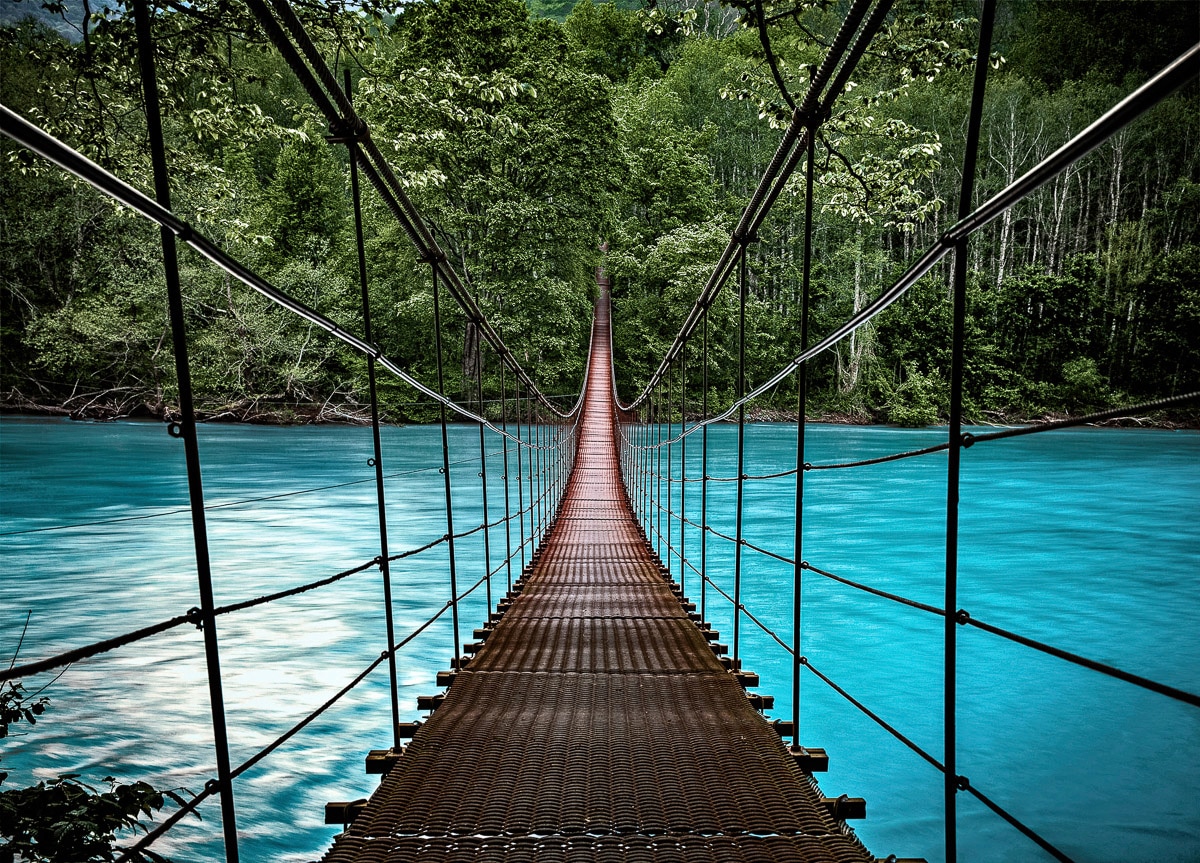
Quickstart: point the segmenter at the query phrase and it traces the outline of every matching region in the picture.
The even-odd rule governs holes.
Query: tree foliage
[[[841,6],[807,0],[663,0],[643,5],[584,2],[530,12],[517,0],[430,0],[407,4],[295,4],[330,63],[351,69],[355,102],[480,305],[546,391],[569,393],[581,380],[594,268],[602,259],[615,278],[617,372],[625,392],[644,382],[681,321],[778,142],[781,130],[840,23]],[[1189,390],[1197,379],[1196,250],[1200,242],[1200,153],[1194,133],[1194,84],[980,232],[972,241],[967,382],[972,419],[1025,418]],[[325,127],[246,9],[231,0],[163,2],[155,10],[160,77],[177,209],[263,276],[355,330],[361,328],[345,149],[325,142]],[[0,380],[7,404],[87,415],[169,414],[176,394],[154,230],[16,147],[2,144]],[[810,315],[814,335],[827,332],[863,306],[946,227],[956,201],[975,32],[975,6],[948,0],[906,0],[896,6],[820,132],[815,169],[818,222]],[[1196,37],[1196,3],[1161,3],[1150,16],[1134,3],[1043,3],[1006,5],[998,21],[977,187],[980,201],[1014,180]],[[187,254],[183,271],[197,393],[210,416],[362,417],[364,362]],[[72,39],[35,22],[7,26],[1,40],[4,102],[146,189],[150,183],[129,8],[118,5],[76,21]],[[938,268],[903,300],[812,367],[810,404],[823,413],[908,423],[943,417],[948,366],[947,269]],[[750,256],[750,377],[760,381],[798,353],[804,170],[785,189]],[[386,352],[428,382],[434,379],[431,280],[389,213],[368,193],[366,235],[375,336]],[[449,390],[465,399],[481,374],[488,396],[499,396],[499,367],[449,302],[443,304]],[[726,293],[712,312],[713,394],[733,392],[731,299]],[[404,385],[383,381],[385,410],[394,419],[428,416]],[[763,406],[783,410],[793,397],[780,393]]]

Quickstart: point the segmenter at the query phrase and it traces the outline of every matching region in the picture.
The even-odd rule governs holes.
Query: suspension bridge
[[[565,412],[542,394],[474,300],[354,109],[347,78],[340,83],[286,0],[246,0],[255,17],[349,153],[359,255],[364,333],[360,336],[273,285],[212,242],[172,211],[155,76],[152,17],[144,0],[134,3],[156,194],[145,195],[9,109],[0,110],[3,134],[161,226],[181,416],[167,430],[184,445],[201,604],[160,623],[0,671],[0,682],[17,680],[92,658],[180,627],[195,626],[203,637],[213,721],[215,774],[203,789],[119,855],[132,861],[208,799],[219,800],[226,861],[239,860],[235,783],[384,665],[390,676],[392,747],[369,753],[367,770],[385,776],[371,799],[329,804],[326,820],[346,827],[325,856],[329,862],[427,860],[687,860],[876,861],[845,823],[864,814],[865,800],[823,796],[813,776],[828,764],[824,751],[801,745],[800,678],[808,673],[843,697],[943,777],[945,857],[957,860],[957,797],[969,793],[1052,859],[1071,860],[1058,846],[957,770],[957,632],[968,626],[1198,709],[1200,696],[980,620],[959,607],[957,591],[959,473],[964,451],[977,445],[1198,401],[1196,392],[1050,424],[980,433],[964,432],[962,418],[966,255],[971,236],[1200,73],[1200,45],[1192,47],[1007,188],[973,208],[973,186],[995,2],[983,0],[958,221],[873,301],[810,346],[808,328],[815,148],[819,130],[891,9],[891,0],[854,0],[708,280],[643,392],[623,403],[613,384],[609,290],[601,276],[586,376],[577,405]],[[380,551],[372,560],[318,581],[225,606],[215,603],[176,242],[186,243],[226,273],[368,358]],[[946,257],[953,256],[953,366],[947,439],[936,446],[839,464],[811,464],[804,453],[806,363],[878,315]],[[226,615],[320,589],[373,569],[380,573],[387,639],[380,656],[336,694],[240,765],[230,762],[217,622]],[[929,455],[947,452],[944,604],[935,607],[810,565],[804,558],[804,474]],[[942,752],[929,752],[810,662],[799,648],[805,577],[828,579],[941,619],[944,635]],[[747,386],[744,364],[747,251],[779,195],[803,163],[805,194],[803,352],[755,389]],[[360,207],[360,174],[365,175],[431,272],[438,383],[426,385],[380,351],[373,339]],[[376,380],[378,371],[397,377],[440,406],[446,534],[425,545],[396,553],[389,543]],[[443,292],[454,300],[496,356],[502,370],[499,419],[488,417],[480,388],[476,408],[446,397],[440,304]],[[746,475],[745,406],[794,377],[799,406],[795,465],[766,477]],[[444,692],[420,699],[430,716],[423,724],[400,722],[396,661],[401,651],[447,612],[453,619],[454,657],[437,682]],[[403,637],[395,631],[390,563],[445,546],[450,598],[434,617]],[[480,426],[484,523],[455,531],[446,427],[449,413]],[[712,408],[707,380],[710,307],[731,280],[738,289],[739,382],[733,404]],[[763,554],[793,568],[794,623],[790,639],[769,629],[741,597],[745,554]],[[790,551],[762,547],[747,540],[743,527],[755,517],[743,491],[756,479],[796,478],[795,533]],[[792,719],[768,723],[761,713],[772,705],[741,656],[742,626],[758,626],[789,655],[792,671]],[[504,552],[487,547],[485,574],[461,589],[454,544],[480,531],[488,544],[495,527],[503,530]],[[738,423],[738,468],[733,477],[709,476],[707,429],[724,420]],[[484,429],[504,441],[503,514],[490,521]],[[716,530],[707,517],[709,483],[736,482],[736,525],[733,536]],[[490,612],[470,644],[460,644],[459,602],[484,586]],[[734,547],[733,592],[719,588],[708,568],[707,544],[720,541]],[[703,618],[710,591],[734,609],[729,649]],[[686,476],[688,439],[703,454],[701,476]],[[492,580],[503,577],[507,592],[492,612]],[[699,550],[685,548],[685,523],[699,536]],[[698,485],[699,509],[686,503],[688,484]],[[701,594],[699,608],[689,597],[688,582]],[[689,403],[688,354],[694,359]]]

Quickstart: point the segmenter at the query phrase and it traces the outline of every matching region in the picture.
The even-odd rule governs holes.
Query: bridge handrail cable
[[[960,609],[955,612],[955,622],[961,625],[969,625],[1030,648],[1196,707],[1200,707],[1200,695],[1183,690],[1062,649],[1049,644],[976,619],[965,610]],[[802,569],[873,595],[944,618],[944,609],[879,589],[813,566],[803,559],[799,564]],[[743,538],[739,541],[741,546],[785,564],[796,565],[795,559],[772,551]],[[690,519],[681,518],[684,523],[733,544],[739,544],[737,539],[717,530],[710,525],[701,526]],[[752,616],[744,604],[739,604],[740,610],[752,618],[769,635],[775,636],[772,631]],[[671,512],[659,502],[658,509],[665,512]],[[719,592],[733,603],[733,599],[718,588]],[[684,560],[685,565],[696,571],[689,561]],[[706,580],[715,587],[715,583],[705,575]],[[783,645],[790,652],[794,652],[789,646]]]
[[[483,313],[432,234],[426,221],[414,204],[371,136],[368,125],[357,113],[301,21],[285,0],[246,0],[247,4],[314,103],[335,130],[353,141],[352,154],[404,229],[421,257],[435,269],[460,307],[509,368],[513,371],[542,405],[564,420],[576,415],[582,405],[584,388],[570,411],[561,411],[539,389]]]
[[[181,240],[231,276],[274,302],[313,324],[362,355],[371,358],[417,391],[465,419],[482,424],[494,433],[510,438],[521,446],[534,447],[538,446],[513,436],[479,414],[443,395],[419,380],[381,352],[378,347],[349,332],[336,322],[271,284],[268,280],[239,262],[175,214],[77,151],[53,137],[6,106],[0,103],[0,132],[148,219],[171,231]],[[562,418],[577,414],[578,406],[565,414],[551,407]]]
[[[872,320],[901,297],[954,248],[956,244],[978,231],[1148,111],[1200,72],[1200,43],[1187,50],[1037,165],[957,222],[886,290],[819,342],[801,353],[764,382],[734,401],[720,413],[697,422],[680,434],[675,440],[693,433],[700,427],[728,420],[737,410],[777,386],[804,364],[835,345]],[[676,345],[682,344],[694,329],[691,313],[643,393],[628,405],[617,403],[625,411],[631,410],[642,403],[661,381],[667,367],[678,352]],[[705,311],[708,303],[701,305],[708,293],[707,287],[693,308]],[[1194,393],[1180,398],[1197,398]],[[1136,405],[1133,410],[1146,409]]]

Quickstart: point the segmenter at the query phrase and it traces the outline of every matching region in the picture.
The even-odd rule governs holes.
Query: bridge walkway
[[[420,728],[363,810],[327,853],[327,863],[423,861],[832,861],[854,863],[875,860],[843,825],[831,817],[810,777],[799,769],[777,733],[752,706],[735,677],[724,667],[673,591],[630,511],[619,474],[614,428],[607,291],[597,302],[576,463],[552,529],[509,607],[469,664],[459,670],[439,707]]]

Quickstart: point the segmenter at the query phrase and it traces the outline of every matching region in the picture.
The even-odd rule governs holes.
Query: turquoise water
[[[964,453],[960,605],[975,617],[1193,692],[1200,691],[1200,434],[1081,429],[983,444]],[[1200,861],[1200,711],[968,628],[960,630],[959,773],[1080,862]],[[186,504],[181,447],[156,423],[97,424],[5,417],[0,423],[0,654],[9,658],[32,609],[21,660],[29,660],[179,614],[197,603],[190,522],[186,513],[45,532],[14,531],[165,512]],[[13,786],[71,771],[198,790],[212,773],[211,733],[200,635],[189,626],[72,667],[46,691],[54,702],[43,723],[2,744]],[[233,761],[238,764],[308,713],[377,657],[384,641],[379,576],[369,570],[328,588],[221,618],[219,625]],[[942,604],[945,455],[807,475],[804,556],[812,565],[935,605]],[[244,777],[235,792],[244,861],[306,861],[318,858],[337,828],[322,825],[324,802],[366,796],[377,781],[362,772],[364,753],[390,744],[386,672],[381,668],[341,703]],[[941,619],[811,575],[806,578],[802,650],[820,669],[937,757],[941,750]],[[332,574],[377,554],[374,486],[371,482],[209,511],[217,603],[233,602]],[[832,768],[820,781],[825,793],[866,797],[869,817],[855,827],[874,853],[942,859],[941,776],[813,677],[803,679],[804,743],[828,749]],[[213,505],[372,478],[370,431],[362,428],[204,426],[200,441],[208,502]],[[388,506],[393,552],[420,545],[445,533],[438,429],[385,429]],[[813,426],[806,458],[819,464],[935,444],[945,431]],[[986,863],[1045,859],[1035,846],[967,795],[959,795],[960,860]],[[448,599],[445,547],[395,565],[397,634],[411,632]],[[743,602],[786,641],[791,641],[791,567],[748,551],[744,559]],[[435,693],[434,677],[453,653],[448,614],[400,653],[401,719],[417,719],[416,695]],[[791,555],[793,478],[753,483],[747,495],[747,538],[782,555]],[[745,619],[740,653],[776,700],[775,716],[790,717],[790,657]],[[456,529],[481,522],[477,429],[451,429]],[[161,844],[178,861],[221,860],[218,808],[212,804]],[[761,424],[747,429],[748,473],[765,473],[794,465],[794,428]],[[721,426],[710,433],[710,474],[730,477],[736,472],[735,429]],[[710,522],[732,535],[734,484],[710,484]],[[460,587],[483,575],[482,532],[459,543]],[[731,592],[732,556],[721,541],[709,541],[710,573]],[[732,634],[730,604],[710,591],[707,614],[727,642]],[[493,454],[488,466],[492,518],[503,511],[502,458]],[[462,604],[463,641],[486,614],[482,588]],[[689,440],[689,476],[699,475],[698,434]],[[699,517],[699,486],[688,485],[688,513]],[[505,538],[492,531],[493,566],[500,564]],[[698,533],[688,529],[688,557],[698,563]]]

